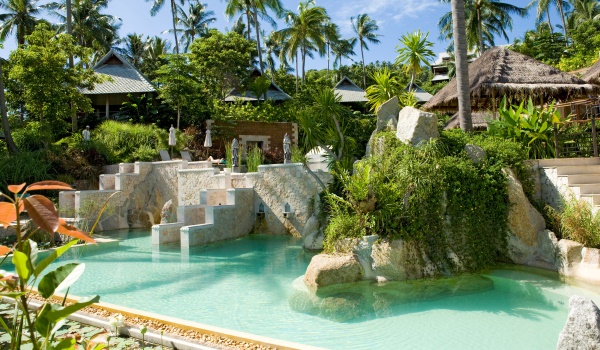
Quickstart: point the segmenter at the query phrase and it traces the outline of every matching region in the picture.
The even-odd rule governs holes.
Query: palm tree
[[[379,28],[375,20],[373,20],[366,14],[359,14],[356,18],[352,17],[351,19],[353,31],[358,35],[358,41],[360,45],[362,59],[363,79],[363,88],[366,88],[366,74],[364,60],[364,53],[363,49],[369,50],[367,43],[368,42],[376,44],[381,41],[377,38],[379,35],[375,33]]]
[[[337,24],[331,22],[327,22],[324,27],[324,36],[326,41],[327,49],[327,72],[326,77],[329,78],[330,60],[330,55],[331,47],[337,43],[341,39],[340,37],[339,28]]]
[[[325,52],[325,38],[323,34],[323,30],[324,26],[330,19],[325,9],[315,4],[314,0],[308,0],[299,4],[297,14],[290,11],[287,13],[286,20],[288,27],[277,32],[285,43],[283,49],[288,57],[296,62],[296,82],[298,79],[298,51],[302,62],[302,82],[305,83],[305,68],[306,56],[312,57],[312,52],[317,50],[320,54]],[[298,90],[297,83],[296,90]]]
[[[25,37],[33,32],[33,31],[39,19],[35,16],[39,14],[40,8],[37,4],[37,0],[2,0],[0,3],[0,10],[5,10],[5,13],[0,14],[0,22],[3,22],[0,26],[0,40],[4,41],[13,31],[15,31],[18,45],[21,46],[25,44]]]
[[[275,81],[276,62],[276,58],[279,58],[282,66],[287,66],[288,64],[286,60],[284,55],[282,55],[282,48],[281,41],[276,32],[271,32],[268,37],[263,37],[264,47],[265,45],[265,66],[270,72],[271,80]]]
[[[124,47],[120,48],[116,48],[117,52],[121,54],[132,64],[137,68],[141,69],[144,57],[146,53],[146,42],[143,34],[132,33],[127,35],[123,40]]]
[[[366,103],[371,106],[370,110],[376,113],[380,106],[394,96],[398,96],[401,91],[400,85],[395,75],[391,70],[385,67],[380,70],[373,72],[372,77],[375,82],[376,83],[366,88],[366,95],[369,101]]]
[[[573,10],[569,13],[568,18],[568,27],[572,29],[582,22],[590,21],[594,21],[600,19],[600,3],[596,0],[574,0],[573,5]]]
[[[494,46],[494,36],[501,35],[508,41],[509,39],[507,31],[512,29],[512,21],[511,14],[516,14],[523,17],[527,14],[527,9],[496,0],[464,0],[464,6],[466,37],[469,50],[477,47],[477,51],[481,54],[486,48],[484,44],[486,41],[490,46]],[[454,15],[451,11],[442,16],[438,24],[441,39],[452,39],[454,31],[452,20]],[[452,0],[441,0],[442,2],[447,3]]]
[[[72,21],[71,32],[77,43],[81,46],[92,48],[98,51],[107,52],[118,38],[117,32],[120,26],[120,19],[111,15],[101,13],[101,11],[107,8],[109,0],[74,0],[72,6]],[[58,26],[58,31],[65,31],[68,33],[68,24],[67,22],[70,16],[66,15],[70,1],[71,0],[60,3],[54,2],[47,5],[51,15],[57,17],[61,22]]]
[[[163,65],[168,63],[164,56],[170,52],[170,42],[157,36],[146,39],[144,46],[144,50],[142,64],[140,69],[146,76],[151,81],[155,80],[157,76],[157,70]]]
[[[173,32],[175,41],[175,50],[176,54],[179,54],[179,45],[177,35],[177,30],[176,26],[177,22],[177,17],[176,0],[170,0],[170,8],[171,6]],[[152,9],[150,10],[151,16],[155,16],[160,10],[163,6],[165,0],[145,0],[146,2],[153,1]],[[185,0],[180,0],[180,4],[184,6]]]
[[[177,6],[178,24],[181,28],[176,30],[182,34],[182,38],[184,46],[184,51],[188,51],[189,47],[196,37],[201,37],[207,35],[209,26],[209,24],[216,21],[213,11],[205,11],[206,5],[197,1],[194,3],[190,3],[187,13],[181,6]],[[171,33],[173,30],[169,30]]]
[[[567,28],[566,17],[565,12],[569,9],[570,5],[568,1],[564,0],[532,0],[527,6],[526,8],[530,8],[537,5],[536,20],[536,24],[540,23],[544,15],[546,16],[552,32],[552,26],[550,18],[550,5],[554,5],[558,9],[561,19],[563,26],[563,32],[566,39],[567,35]]]
[[[11,153],[18,153],[19,151],[14,142],[12,136],[7,114],[5,94],[4,84],[3,71],[2,67],[4,60],[0,58],[0,111],[5,140],[7,145],[8,151]]]
[[[465,23],[465,4],[463,0],[451,0],[452,11],[452,18],[454,37],[454,42],[457,86],[458,94],[458,115],[460,128],[465,131],[472,131],[471,107],[468,69],[467,52],[467,41]]]
[[[334,55],[334,67],[342,67],[342,58],[350,58],[356,54],[354,51],[354,47],[357,41],[357,38],[350,38],[348,39],[342,39],[336,42],[332,47],[332,51]],[[337,61],[337,66],[336,64]]]
[[[427,40],[429,33],[424,34],[419,30],[405,35],[404,35],[399,39],[400,43],[396,48],[398,55],[396,59],[396,64],[403,66],[406,72],[411,74],[410,88],[412,88],[415,81],[416,75],[422,71],[422,64],[428,65],[428,59],[435,57],[435,53],[432,51],[433,43]]]

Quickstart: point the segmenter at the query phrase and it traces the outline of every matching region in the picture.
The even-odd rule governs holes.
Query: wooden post
[[[555,151],[555,158],[559,158],[559,152],[558,135],[558,129],[556,125],[557,124],[553,124],[554,129],[553,131],[554,135]]]
[[[106,96],[105,107],[106,118],[108,121],[110,112],[109,106],[109,103],[110,99],[108,93]]]
[[[594,109],[591,114],[592,137],[593,145],[593,149],[594,157],[598,157],[598,150],[597,135],[595,122],[596,112]]]

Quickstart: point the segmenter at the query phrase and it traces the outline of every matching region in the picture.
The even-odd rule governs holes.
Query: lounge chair
[[[159,153],[161,157],[161,161],[170,161],[171,159],[169,154],[167,150],[159,150]]]
[[[188,161],[188,162],[192,162],[192,158],[190,152],[185,150],[184,150],[180,152],[182,159]]]

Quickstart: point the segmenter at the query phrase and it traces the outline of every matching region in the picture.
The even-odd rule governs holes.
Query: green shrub
[[[292,163],[300,163],[305,164],[307,160],[305,154],[299,147],[293,146],[291,149],[291,159]]]
[[[547,211],[553,219],[553,226],[559,227],[559,235],[563,238],[569,239],[580,243],[587,247],[594,248],[600,248],[600,214],[594,213],[590,204],[584,201],[573,198],[564,202],[562,208],[559,210],[547,207]]]
[[[48,125],[37,121],[33,121],[26,124],[22,127],[12,129],[12,137],[18,149],[22,151],[34,151],[47,148],[52,141],[53,137],[51,129]]]
[[[467,269],[475,270],[493,264],[506,250],[508,199],[505,174],[500,170],[520,158],[521,154],[512,152],[513,147],[495,140],[480,138],[454,132],[417,148],[405,145],[398,140],[392,132],[378,134],[384,143],[387,153],[382,156],[375,156],[355,164],[353,176],[344,171],[336,175],[342,187],[341,195],[331,193],[327,195],[330,218],[326,231],[325,245],[327,250],[333,250],[337,241],[345,237],[356,237],[366,234],[376,234],[384,238],[405,240],[414,243],[436,266],[452,268],[454,264],[447,256],[447,247],[451,247]],[[476,142],[490,149],[493,144],[501,146],[501,150],[491,151],[488,159],[476,165],[466,155],[463,144]]]
[[[247,171],[250,172],[257,172],[258,170],[258,166],[262,164],[264,159],[261,149],[255,146],[253,147],[247,151],[246,159],[247,167]]]
[[[49,158],[49,153],[45,150],[39,150],[37,151],[25,151],[15,154],[4,154],[0,155],[0,192],[6,193],[7,186],[10,184],[20,184],[24,182],[31,183],[53,178],[51,175],[52,171],[52,164]]]

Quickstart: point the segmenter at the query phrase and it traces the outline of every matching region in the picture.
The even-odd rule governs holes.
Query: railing
[[[554,131],[555,158],[594,157],[598,157],[598,136],[596,124],[596,120],[600,117],[600,101],[597,99],[590,99],[577,104],[571,103],[570,110],[578,112],[571,114],[572,120],[564,122],[559,129],[555,124]]]

